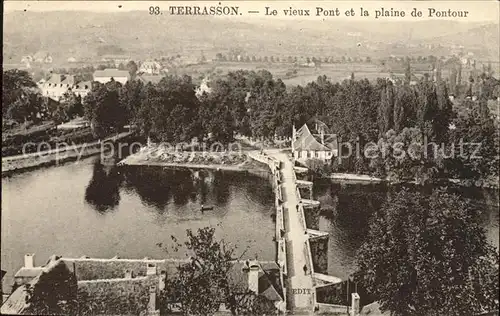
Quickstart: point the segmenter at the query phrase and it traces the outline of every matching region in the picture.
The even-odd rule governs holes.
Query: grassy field
[[[173,74],[183,75],[185,74],[197,79],[204,77],[206,75],[222,75],[231,71],[244,70],[252,70],[256,71],[263,69],[270,71],[275,78],[282,79],[287,86],[303,85],[316,80],[318,76],[326,75],[332,82],[340,82],[345,79],[349,79],[353,72],[356,79],[361,79],[366,78],[370,80],[375,80],[380,77],[385,78],[389,76],[389,72],[385,71],[381,66],[374,64],[368,63],[322,64],[318,67],[299,67],[289,63],[274,63],[256,62],[248,63],[226,62],[219,62],[200,65],[194,65],[177,69]]]

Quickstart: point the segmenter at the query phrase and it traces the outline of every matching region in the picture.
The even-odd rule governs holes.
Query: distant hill
[[[411,43],[417,44],[426,43],[456,44],[479,51],[480,55],[498,57],[499,38],[496,32],[498,25],[493,24],[482,26],[478,23],[468,24],[453,21],[387,22],[370,21],[353,23],[344,21],[293,21],[260,19],[244,22],[235,19],[208,17],[162,16],[151,16],[145,12],[96,13],[92,12],[24,12],[20,11],[4,14],[4,62],[18,63],[23,55],[32,54],[39,51],[48,51],[57,60],[65,60],[70,57],[81,58],[96,58],[99,47],[105,45],[116,45],[134,58],[156,57],[177,54],[194,55],[199,56],[202,51],[209,58],[233,48],[250,55],[271,56],[338,56],[342,55],[379,57],[394,53],[394,43],[404,44],[398,49],[397,54],[418,54],[423,55],[432,53],[403,46]]]

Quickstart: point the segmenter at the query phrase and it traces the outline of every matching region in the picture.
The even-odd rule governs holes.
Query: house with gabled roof
[[[159,294],[167,287],[167,280],[178,273],[178,267],[189,261],[185,259],[124,259],[116,257],[108,259],[83,257],[79,258],[67,258],[53,255],[44,266],[34,266],[34,254],[27,254],[25,258],[25,265],[16,273],[14,290],[1,307],[2,314],[23,314],[30,310],[31,306],[27,303],[28,287],[37,286],[42,278],[45,286],[55,290],[58,286],[64,294],[64,289],[71,289],[72,297],[77,300],[80,311],[84,311],[88,308],[92,308],[91,315],[159,315]],[[238,297],[241,293],[242,299],[247,299],[250,291],[267,299],[269,303],[282,310],[285,310],[283,287],[280,283],[279,266],[274,262],[253,261],[234,261],[229,272],[228,281]],[[222,303],[221,312],[227,311]],[[50,295],[55,293],[46,293]]]
[[[63,95],[67,92],[71,91],[80,96],[83,97],[88,94],[91,89],[91,82],[86,82],[78,80],[78,78],[73,75],[61,74],[51,74],[50,78],[40,80],[37,84],[42,93],[43,96],[48,97],[54,100],[59,101]]]
[[[311,159],[317,159],[327,161],[338,155],[338,147],[336,135],[330,133],[326,125],[322,121],[316,120],[310,124],[310,128],[307,123],[297,130],[295,130],[295,126],[293,126],[292,137],[292,151],[295,159],[303,161]]]

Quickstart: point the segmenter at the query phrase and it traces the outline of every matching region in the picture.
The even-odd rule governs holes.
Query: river
[[[186,229],[194,229],[209,226],[216,227],[216,234],[238,247],[234,255],[239,255],[245,251],[245,258],[257,258],[263,260],[274,260],[275,250],[273,239],[275,230],[273,220],[274,196],[271,181],[265,175],[261,176],[230,172],[207,171],[196,173],[186,170],[166,170],[156,167],[110,167],[101,165],[97,156],[74,163],[69,163],[61,166],[39,169],[2,179],[2,197],[1,268],[8,273],[4,279],[4,290],[8,290],[13,282],[12,276],[22,266],[25,253],[36,253],[35,264],[44,264],[52,254],[73,257],[84,256],[110,258],[117,255],[123,258],[145,258],[185,257],[183,252],[166,252],[156,244],[161,243],[169,248],[172,234],[181,240],[186,237]],[[214,210],[200,212],[200,204],[214,206]]]
[[[314,197],[321,202],[322,214],[319,218],[319,229],[329,233],[328,250],[328,274],[345,279],[348,275],[356,270],[356,252],[367,237],[370,217],[381,207],[386,198],[388,191],[400,190],[398,187],[381,184],[360,183],[356,184],[342,183],[323,179],[314,181]],[[479,219],[485,230],[489,243],[499,249],[499,201],[498,192],[493,189],[455,187],[448,189],[467,199],[481,211]],[[418,189],[413,186],[413,190]]]
[[[274,197],[268,175],[254,175],[232,172],[174,170],[155,167],[113,167],[101,165],[97,156],[56,167],[43,168],[2,179],[2,195],[1,268],[8,273],[3,282],[4,290],[8,291],[13,280],[12,275],[22,266],[24,253],[36,253],[36,264],[44,264],[51,254],[73,257],[85,256],[108,258],[118,255],[123,258],[150,258],[181,257],[184,253],[166,252],[156,244],[171,245],[171,235],[183,238],[186,230],[212,226],[216,228],[216,234],[238,247],[236,254],[245,253],[245,258],[257,258],[263,260],[275,260],[274,231]],[[314,182],[314,196],[322,203],[322,207],[334,210],[320,217],[320,229],[329,232],[328,274],[344,278],[356,269],[355,260],[356,251],[366,237],[369,218],[385,199],[387,186],[378,184],[342,184],[322,180]],[[496,191],[467,189],[460,193],[478,202],[484,210],[481,218],[490,240],[498,249],[498,197]],[[213,210],[200,213],[200,204],[214,206]]]

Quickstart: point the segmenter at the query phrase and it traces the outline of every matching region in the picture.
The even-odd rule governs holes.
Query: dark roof
[[[57,84],[61,84],[66,77],[62,74],[52,74],[47,80],[44,84],[53,83]]]
[[[62,260],[57,260],[55,261],[49,261],[45,267],[39,268],[37,276],[27,284],[25,284],[17,288],[7,299],[2,306],[0,312],[2,314],[25,314],[30,310],[30,305],[27,301],[28,294],[27,289],[28,286],[32,286],[36,287],[39,284],[44,284],[44,289],[50,281],[55,280],[47,290],[53,295],[57,295],[60,298],[71,294],[71,287],[76,285],[76,281],[71,278],[71,268]]]
[[[61,83],[64,84],[70,85],[70,86],[74,85],[76,81],[75,76],[71,75],[65,75],[65,77],[62,81]]]
[[[272,301],[278,301],[283,300],[282,295],[282,290],[279,284],[279,269],[275,263],[269,263],[259,263],[260,269],[259,273],[258,288],[259,294],[263,295],[268,299]],[[248,274],[247,265],[244,261],[239,261],[234,263],[231,271],[229,280],[232,286],[244,293],[248,290]]]
[[[78,281],[78,296],[81,309],[92,308],[92,315],[138,315],[147,310],[149,299],[149,294],[150,288],[158,285],[158,279],[155,275],[151,277],[141,277],[129,279],[100,280],[84,281]]]
[[[123,278],[126,270],[132,271],[135,276],[146,276],[147,265],[151,263],[156,264],[158,272],[163,271],[167,272],[167,277],[176,273],[179,265],[188,261],[184,260],[167,259],[163,260],[145,259],[114,259],[84,258],[75,259],[65,258],[63,259],[70,264],[74,264],[76,272],[76,276],[78,280],[86,280],[109,279]]]

